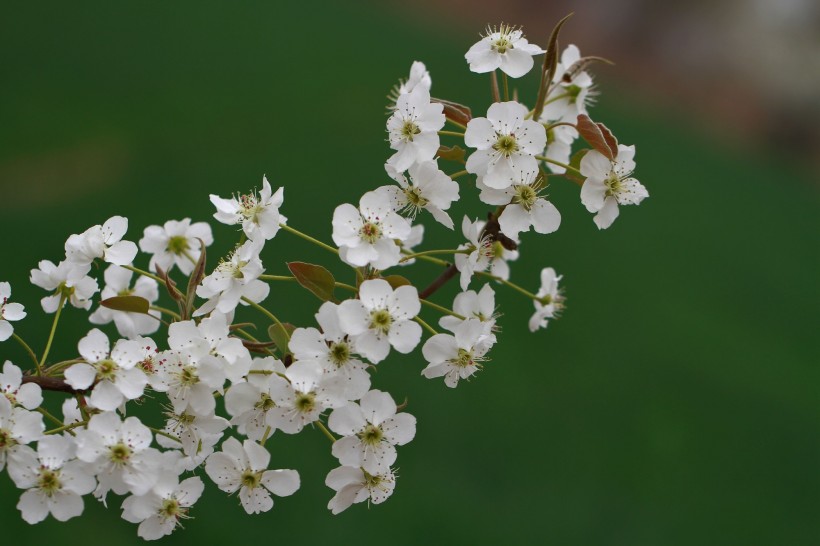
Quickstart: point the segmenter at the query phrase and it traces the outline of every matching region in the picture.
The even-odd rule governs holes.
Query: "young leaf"
[[[452,147],[440,146],[436,154],[436,157],[447,160],[456,162],[465,163],[465,157],[466,151],[462,148],[457,145]]]
[[[332,274],[326,269],[317,265],[301,262],[288,262],[287,266],[296,279],[299,284],[311,292],[323,301],[335,301],[334,293],[335,285],[335,279]]]
[[[537,98],[532,119],[537,121],[542,113],[547,94],[556,70],[558,61],[558,39],[562,26],[572,17],[573,13],[570,13],[558,22],[554,28],[550,36],[542,68],[542,75]]]
[[[394,290],[399,287],[413,284],[409,280],[402,276],[398,275],[390,275],[382,278],[387,281]]]
[[[581,161],[586,153],[590,151],[590,150],[586,148],[577,151],[572,157],[569,165],[580,172],[580,165]],[[567,170],[564,174],[565,177],[570,179],[582,185],[586,178],[580,176],[573,171]]]
[[[204,241],[199,238],[200,248],[200,256],[189,278],[187,287],[185,312],[184,317],[190,317],[193,310],[196,294],[196,288],[202,281],[205,276],[206,256],[206,247]]]
[[[116,296],[101,301],[99,305],[113,310],[130,312],[144,314],[148,314],[150,304],[148,300],[138,296]]]
[[[618,144],[616,139],[605,125],[593,122],[587,115],[582,114],[577,116],[577,129],[579,133],[591,147],[612,161],[617,156],[618,150]]]
[[[443,105],[443,112],[446,118],[459,124],[466,126],[468,122],[472,119],[471,110],[468,106],[442,99],[431,98],[431,102],[435,103],[439,103]]]
[[[292,325],[287,323],[281,326],[278,324],[272,324],[268,329],[268,335],[272,341],[283,355],[289,354],[289,339],[290,335],[296,328]]]

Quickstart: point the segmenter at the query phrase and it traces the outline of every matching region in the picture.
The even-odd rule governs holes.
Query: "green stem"
[[[63,426],[65,424],[61,420],[49,413],[44,407],[39,407],[35,410],[40,413],[48,419],[55,423],[55,424],[59,426]]]
[[[457,172],[450,175],[449,174],[450,178],[454,180],[462,176],[469,174],[467,170],[463,170]]]
[[[122,267],[140,275],[142,275],[152,279],[156,281],[164,286],[166,284],[164,279],[163,279],[158,276],[151,273],[135,267],[130,265],[124,265]]]
[[[544,156],[540,156],[536,155],[535,158],[539,160],[557,165],[566,169],[567,171],[571,171],[584,178],[584,176],[579,170],[567,164]]]
[[[335,286],[349,291],[355,292],[359,291],[358,290],[355,286],[339,282],[335,282]]]
[[[493,102],[501,102],[499,92],[497,70],[494,70],[491,74],[491,90]]]
[[[439,333],[422,319],[418,316],[413,319],[418,323],[430,333],[433,335],[435,335]]]
[[[446,130],[439,130],[438,133],[439,135],[448,136],[453,136],[462,138],[466,135],[463,133]]]
[[[261,280],[266,281],[279,281],[294,282],[298,279],[292,276],[272,275],[264,275],[264,274],[257,277]]]
[[[77,358],[59,362],[52,365],[45,370],[45,376],[51,376],[62,369],[74,364],[81,363],[86,363],[85,359],[81,358]]]
[[[37,375],[42,375],[42,368],[45,363],[52,344],[61,312],[66,300],[66,296],[61,294],[59,305],[56,311],[55,316],[46,346],[41,360],[37,367]]]
[[[406,255],[400,260],[400,264],[401,263],[420,256],[424,256],[442,254],[457,254],[470,253],[465,249],[442,249],[440,250],[431,250],[423,251]]]
[[[265,308],[249,299],[245,297],[242,297],[242,301],[244,301],[256,309],[264,314],[280,327],[289,341],[290,337],[287,330],[279,319],[269,311]]]
[[[325,426],[321,421],[318,420],[314,422],[317,426],[325,435],[325,436],[329,438],[331,442],[335,443],[336,439],[333,435]]]
[[[573,96],[569,93],[563,93],[549,99],[544,102],[544,105],[546,105],[559,100]]]
[[[531,299],[541,302],[542,298],[540,298],[536,295],[530,292],[516,284],[502,278],[483,271],[477,271],[476,274],[495,280],[505,285],[526,296]]]
[[[576,124],[571,123],[567,122],[557,122],[549,124],[544,123],[545,130],[548,131],[556,127],[563,126],[567,126],[572,127],[577,129],[577,128]]]
[[[181,444],[181,440],[177,437],[164,431],[163,430],[152,427],[148,427],[151,431],[158,435],[168,438],[175,441]]]
[[[440,312],[457,318],[463,320],[466,318],[442,306],[425,299],[420,299],[421,304],[425,305]]]
[[[29,345],[19,336],[15,333],[13,333],[12,336],[27,352],[29,356],[32,360],[39,371],[39,363],[37,359],[36,355]]]
[[[85,426],[88,422],[87,420],[83,421],[80,421],[59,427],[45,432],[46,435],[50,435],[55,434],[66,431],[70,431],[81,426]]]
[[[148,307],[152,310],[156,310],[168,315],[174,318],[179,321],[182,321],[181,316],[177,313],[169,309],[159,306],[151,305]]]
[[[318,246],[336,254],[339,254],[337,249],[322,242],[291,227],[284,224],[280,224],[280,228],[297,236]]]
[[[451,119],[447,118],[446,121],[457,127],[462,129],[466,131],[466,126],[455,121]]]
[[[259,443],[262,446],[264,446],[271,433],[271,427],[267,426],[262,438],[261,439]]]
[[[504,100],[506,101],[510,101],[509,97],[508,78],[507,74],[504,72],[502,72],[502,80],[503,86]]]

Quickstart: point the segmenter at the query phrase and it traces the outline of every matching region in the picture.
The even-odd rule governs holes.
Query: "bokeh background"
[[[525,329],[532,305],[498,286],[503,335],[483,373],[454,390],[420,377],[421,356],[391,359],[380,366],[373,386],[388,390],[419,418],[417,438],[399,451],[399,488],[383,506],[357,505],[335,518],[324,508],[332,493],[322,482],[335,463],[326,440],[317,430],[291,437],[277,432],[269,443],[274,467],[299,469],[303,488],[261,516],[247,517],[237,501],[210,487],[186,524],[167,543],[298,542],[304,544],[817,544],[820,540],[820,387],[818,256],[818,7],[809,1],[689,2],[660,10],[645,2],[506,2],[424,2],[410,4],[366,2],[222,3],[12,3],[0,21],[0,277],[12,283],[14,300],[25,304],[30,316],[15,329],[40,351],[50,322],[38,308],[42,291],[27,284],[28,272],[41,259],[60,260],[64,238],[116,214],[129,216],[133,241],[145,226],[174,218],[210,219],[209,193],[227,194],[260,185],[262,174],[287,189],[284,211],[293,226],[329,241],[332,209],[387,181],[381,164],[390,154],[384,135],[385,94],[415,59],[425,61],[433,76],[433,95],[469,104],[479,116],[489,104],[488,78],[470,73],[462,56],[488,22],[523,24],[531,41],[544,45],[551,26],[568,11],[576,12],[561,41],[615,60],[617,67],[595,67],[601,93],[591,115],[610,126],[622,142],[637,145],[638,176],[652,196],[639,207],[626,207],[611,229],[599,233],[580,203],[576,185],[555,178],[550,195],[563,214],[562,228],[550,237],[527,236],[512,280],[536,289],[539,269],[550,264],[563,274],[568,307],[562,319],[533,335]],[[24,524],[15,508],[18,492],[4,473],[0,478],[0,530],[13,544],[137,544],[136,527],[119,519],[118,499],[111,497],[109,510],[88,499],[84,516],[65,523]],[[342,276],[345,270],[322,253],[283,233],[268,245],[263,256],[269,274],[282,274],[289,259],[323,263]],[[267,304],[292,323],[308,324],[318,301],[292,286],[274,286]],[[88,330],[85,313],[68,308],[52,355],[74,355],[76,341]],[[211,263],[231,245],[231,229],[212,222],[218,242],[210,251]],[[459,237],[429,224],[427,249],[455,243]],[[439,271],[422,264],[402,272],[423,285]],[[0,354],[22,365],[26,357],[9,341]],[[532,101],[534,78],[517,81],[523,101]],[[434,299],[447,305],[456,291],[451,285]]]

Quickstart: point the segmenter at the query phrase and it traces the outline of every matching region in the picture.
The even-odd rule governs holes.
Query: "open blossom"
[[[267,470],[271,454],[263,447],[250,440],[245,440],[243,445],[236,438],[229,438],[222,445],[222,451],[215,453],[208,458],[205,467],[206,473],[222,491],[233,493],[239,490],[239,496],[242,506],[249,515],[269,511],[274,503],[270,493],[280,496],[291,496],[300,486],[299,474],[294,470]]]
[[[515,261],[518,257],[518,252],[514,250],[507,250],[500,241],[492,240],[490,236],[482,233],[486,222],[478,220],[472,223],[466,215],[462,223],[462,233],[468,241],[468,245],[460,245],[458,249],[473,249],[467,254],[455,254],[455,264],[460,273],[460,285],[462,290],[466,290],[474,273],[489,270],[491,274],[505,280],[509,278],[510,269],[506,261]]]
[[[437,334],[428,339],[421,351],[429,364],[422,372],[425,377],[430,378],[444,377],[445,384],[449,387],[453,388],[457,386],[459,379],[466,379],[479,370],[489,347],[485,341],[486,335],[484,325],[478,319],[467,319],[454,328],[454,335],[444,334]]]
[[[25,490],[17,505],[23,519],[31,525],[44,520],[50,512],[58,521],[65,521],[82,514],[84,507],[82,496],[90,493],[95,489],[96,481],[88,465],[74,458],[75,445],[68,437],[52,435],[39,440],[37,452],[27,446],[20,450],[9,463],[9,474],[17,487]]]
[[[137,365],[144,358],[139,342],[132,340],[118,340],[113,349],[109,352],[110,345],[107,336],[99,330],[95,328],[79,341],[78,349],[85,362],[72,365],[65,370],[66,381],[72,388],[80,390],[86,389],[96,382],[89,398],[89,404],[96,408],[106,411],[112,411],[119,407],[124,401],[139,398],[143,393],[149,379]]]
[[[529,328],[532,333],[541,328],[546,328],[548,323],[548,319],[556,318],[563,307],[564,298],[558,288],[558,284],[562,277],[556,275],[554,268],[549,267],[542,269],[540,276],[541,278],[541,286],[536,295],[539,299],[534,301],[535,311],[529,321]]]
[[[14,407],[7,397],[0,395],[0,472],[5,468],[7,458],[16,454],[24,446],[41,438],[45,429],[41,414],[18,407]]]
[[[389,199],[385,194],[371,190],[362,196],[358,209],[350,204],[342,204],[335,209],[332,222],[333,228],[332,240],[339,248],[339,255],[344,262],[357,267],[369,265],[377,269],[383,270],[400,263],[400,249],[395,240],[403,241],[408,238],[411,232],[411,226],[409,222],[394,212]]]
[[[384,191],[389,197],[394,209],[398,211],[402,211],[412,219],[422,210],[428,210],[435,220],[453,230],[453,221],[445,211],[450,208],[452,202],[459,198],[459,185],[440,169],[434,160],[414,164],[409,169],[409,182],[402,172],[396,171],[389,163],[385,167],[388,175],[398,182],[399,186],[382,186],[375,191]]]
[[[146,540],[155,540],[172,533],[176,527],[181,526],[181,520],[187,519],[189,510],[197,501],[204,490],[204,484],[199,477],[193,476],[179,483],[177,479],[168,479],[160,481],[151,491],[141,496],[129,496],[123,503],[123,519],[132,523],[139,523],[137,535]]]
[[[414,61],[411,66],[409,76],[407,80],[401,82],[398,88],[398,94],[401,95],[407,94],[413,91],[417,86],[426,89],[429,93],[432,83],[430,75],[424,63],[419,61]]]
[[[106,262],[118,265],[127,265],[132,262],[138,251],[136,244],[130,241],[121,241],[128,228],[128,219],[121,216],[113,216],[102,225],[93,226],[81,234],[75,234],[70,236],[65,244],[66,257],[69,261],[85,265],[90,264],[94,259],[101,258]]]
[[[448,315],[443,316],[439,321],[441,327],[453,332],[457,326],[467,319],[477,319],[484,325],[485,335],[484,341],[491,347],[496,341],[495,331],[497,315],[495,309],[495,294],[490,284],[485,284],[478,293],[472,290],[463,291],[456,295],[453,304],[453,311],[466,319],[462,319]]]
[[[255,191],[249,194],[238,196],[231,199],[225,199],[212,194],[209,198],[217,210],[213,217],[220,222],[229,225],[241,224],[245,235],[252,240],[270,240],[278,233],[281,224],[286,224],[287,219],[278,212],[284,201],[283,193],[284,189],[280,187],[274,194],[266,177],[263,177],[263,188],[258,196]]]
[[[22,304],[16,303],[12,303],[8,301],[11,295],[11,285],[7,282],[0,282],[0,341],[6,341],[13,333],[13,327],[9,321],[17,321],[25,318],[26,313]]]
[[[486,118],[473,118],[468,123],[464,139],[466,145],[477,149],[469,157],[466,164],[467,171],[483,177],[483,183],[492,188],[503,189],[517,182],[519,172],[537,170],[538,166],[535,156],[543,151],[548,139],[543,124],[527,119],[528,109],[520,103],[511,101],[492,104],[488,110]]]
[[[143,237],[139,242],[139,247],[142,252],[152,254],[149,264],[151,270],[156,271],[158,267],[167,272],[175,265],[185,275],[189,275],[192,271],[201,254],[201,248],[200,239],[206,247],[213,243],[213,237],[210,225],[205,222],[197,222],[192,224],[190,218],[185,218],[181,221],[171,220],[165,222],[163,226],[152,225],[145,228]]]
[[[0,394],[3,394],[11,402],[13,406],[18,405],[23,407],[28,410],[32,410],[41,405],[43,400],[41,387],[33,383],[22,384],[23,373],[20,368],[9,361],[5,361],[2,373],[0,373]]]
[[[398,287],[394,290],[387,281],[381,279],[365,280],[359,287],[359,299],[346,300],[340,304],[338,310],[341,327],[348,334],[354,337],[358,352],[374,363],[382,361],[388,354],[391,346],[401,353],[406,354],[412,351],[418,344],[421,338],[421,326],[412,320],[419,312],[421,306],[416,288],[408,285]]]
[[[444,125],[446,120],[443,111],[443,105],[439,103],[431,103],[429,89],[418,85],[410,92],[399,96],[394,113],[388,118],[387,127],[390,147],[397,152],[388,159],[388,164],[392,165],[397,171],[403,171],[410,167],[413,163],[431,160],[437,151],[440,143],[438,132]]]
[[[328,505],[328,509],[335,515],[343,511],[353,504],[369,500],[374,504],[380,504],[390,497],[395,487],[395,476],[392,470],[377,474],[371,474],[358,467],[342,466],[330,471],[325,482],[327,486],[336,491],[336,495],[332,498]]]
[[[524,38],[522,30],[503,24],[498,28],[488,28],[485,36],[478,42],[471,47],[465,55],[465,58],[470,65],[470,70],[477,73],[484,73],[499,69],[512,78],[518,78],[530,71],[534,64],[533,56],[538,55],[545,52],[538,46],[530,43]]]
[[[563,125],[558,125],[547,130],[547,146],[544,152],[544,156],[549,159],[564,164],[569,164],[571,160],[572,145],[579,135],[578,131],[573,126]],[[544,165],[556,174],[563,174],[567,169],[555,163],[545,161]]]
[[[161,312],[152,309],[146,314],[111,309],[100,305],[89,317],[89,321],[93,324],[101,325],[109,323],[113,320],[120,335],[130,338],[134,338],[140,335],[151,334],[157,331],[161,323],[159,319]],[[113,297],[122,296],[137,296],[146,300],[150,303],[154,303],[159,297],[158,283],[153,279],[143,276],[139,276],[133,288],[129,287],[133,273],[129,270],[112,264],[106,270],[104,274],[106,285],[103,289],[100,296],[102,300]]]
[[[264,267],[259,257],[264,241],[260,239],[255,240],[250,239],[235,249],[226,260],[221,261],[214,271],[203,280],[196,290],[197,296],[209,299],[194,312],[194,316],[200,316],[209,313],[215,309],[221,313],[232,313],[239,303],[247,305],[241,298],[246,298],[255,303],[259,303],[267,297],[270,289],[268,284],[257,278],[264,272]]]
[[[483,203],[495,205],[506,205],[498,220],[501,230],[506,236],[514,240],[518,239],[519,233],[527,231],[532,227],[537,233],[546,234],[553,233],[559,228],[561,220],[561,214],[554,205],[541,196],[544,185],[543,179],[539,177],[539,171],[535,170],[525,170],[518,173],[518,178],[514,184],[501,190],[487,187],[479,177],[477,184],[481,191],[480,197]]]
[[[87,275],[90,269],[90,265],[76,263],[65,260],[56,265],[48,260],[41,260],[38,265],[38,269],[32,269],[30,273],[30,283],[55,293],[41,299],[41,306],[46,313],[54,313],[60,306],[61,302],[69,301],[76,308],[88,309],[92,306],[91,298],[99,289],[97,281]]]
[[[342,465],[362,468],[372,474],[387,472],[395,461],[397,456],[395,446],[405,444],[412,440],[416,431],[416,418],[408,413],[396,413],[397,407],[394,400],[388,393],[376,390],[371,390],[363,396],[359,405],[353,402],[333,411],[328,420],[329,428],[343,437],[333,443],[332,452]]]
[[[593,92],[593,80],[587,72],[579,69],[581,57],[580,52],[577,46],[570,44],[563,52],[552,80],[552,88],[550,93],[546,98],[544,107],[539,121],[546,122],[564,121],[574,123],[578,115],[587,113],[586,105]]]
[[[307,425],[317,420],[323,411],[346,404],[343,388],[343,379],[337,376],[328,378],[316,362],[301,361],[293,364],[285,371],[286,381],[275,381],[271,383],[270,395],[276,406],[267,412],[267,424],[274,430],[279,429],[288,434],[298,433]]]
[[[277,383],[288,381],[278,374],[284,375],[286,371],[284,364],[279,360],[272,357],[254,359],[251,371],[257,373],[249,373],[246,382],[234,383],[226,393],[225,398],[225,409],[232,418],[230,422],[236,426],[238,432],[255,441],[259,441],[268,431],[267,416],[268,412],[275,408],[276,404],[272,397],[272,388]]]
[[[612,161],[596,150],[591,150],[585,154],[581,161],[580,168],[581,174],[586,178],[581,190],[581,200],[589,212],[597,213],[593,219],[599,229],[607,229],[619,215],[618,205],[636,205],[649,195],[645,187],[631,175],[635,167],[634,157],[635,151],[634,146],[618,145],[618,155]]]

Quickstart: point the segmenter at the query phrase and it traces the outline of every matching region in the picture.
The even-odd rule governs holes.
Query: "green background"
[[[573,184],[556,177],[549,193],[564,217],[560,231],[548,237],[524,236],[522,258],[513,267],[513,281],[537,289],[539,269],[550,264],[563,275],[568,307],[562,319],[533,335],[526,330],[532,304],[498,286],[503,334],[482,374],[453,390],[418,375],[424,364],[419,353],[381,363],[373,385],[408,401],[419,422],[416,440],[399,450],[399,482],[394,496],[381,506],[356,505],[337,517],[324,508],[333,494],[322,482],[334,463],[326,437],[311,429],[292,437],[277,432],[269,443],[273,467],[299,469],[303,487],[262,516],[246,516],[237,501],[209,486],[184,529],[165,540],[180,543],[251,542],[365,544],[816,544],[820,539],[820,413],[818,360],[818,189],[808,171],[760,151],[722,142],[687,121],[685,109],[649,106],[627,82],[604,83],[593,117],[608,124],[623,143],[637,145],[638,176],[652,196],[639,207],[625,207],[611,229],[598,233]],[[391,153],[385,141],[384,95],[415,59],[425,61],[433,77],[433,95],[470,104],[479,116],[489,104],[487,77],[470,73],[462,57],[480,30],[445,23],[423,12],[391,11],[377,3],[153,4],[125,7],[98,3],[11,6],[0,23],[0,279],[12,282],[14,300],[25,304],[30,316],[15,329],[39,351],[49,325],[37,302],[44,292],[27,284],[28,271],[41,259],[60,260],[65,238],[118,213],[129,216],[133,241],[145,226],[188,216],[197,221],[210,219],[209,193],[228,194],[258,186],[264,172],[275,186],[285,185],[288,223],[329,242],[333,207],[387,182],[382,163]],[[25,524],[14,507],[19,495],[5,474],[0,479],[0,534],[16,544],[137,544],[136,527],[119,518],[119,500],[111,496],[109,511],[87,498],[85,515],[66,523]],[[342,276],[350,274],[327,254],[283,233],[268,244],[263,255],[268,274],[285,274],[284,262],[296,259],[323,263]],[[308,325],[318,301],[290,285],[275,285],[266,304],[286,321]],[[68,307],[53,357],[73,356],[76,341],[88,330],[84,313]],[[427,220],[426,249],[459,242],[460,238]],[[233,242],[231,228],[211,222],[218,242],[210,251],[211,264]],[[402,271],[423,286],[439,272],[434,266],[422,264]],[[0,355],[23,365],[23,353],[9,340]],[[532,102],[533,78],[519,81],[523,100]],[[447,305],[456,291],[454,282],[433,299]],[[475,190],[465,181],[461,193],[474,202]],[[457,224],[467,208],[460,204],[453,212]]]

